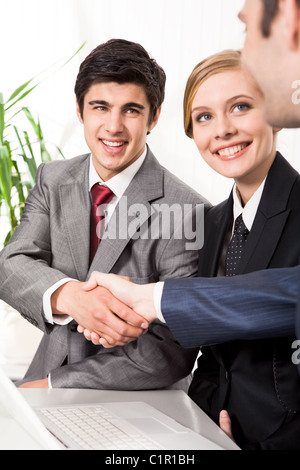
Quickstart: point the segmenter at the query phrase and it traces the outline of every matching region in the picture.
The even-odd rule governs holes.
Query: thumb
[[[234,440],[233,438],[231,426],[231,421],[228,413],[226,410],[222,410],[219,415],[219,423],[220,427],[227,436]]]
[[[97,281],[96,273],[93,272],[88,280],[88,281],[84,282],[82,287],[84,291],[88,291],[92,290],[98,286],[99,285]]]
[[[93,289],[97,287],[97,286],[101,286],[109,290],[114,295],[117,297],[123,294],[127,291],[128,282],[131,282],[129,277],[122,276],[110,273],[105,273],[94,271],[87,282],[83,284],[83,290],[88,291]]]

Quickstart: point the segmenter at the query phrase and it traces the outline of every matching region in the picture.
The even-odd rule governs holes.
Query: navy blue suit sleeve
[[[295,328],[299,327],[297,332],[300,336],[300,319],[295,320],[297,306],[299,299],[300,275],[300,266],[292,268],[273,269],[227,278],[196,278],[169,280],[165,282],[162,298],[162,313],[167,324],[175,337],[182,346],[191,348],[237,340],[248,340],[295,335]],[[297,316],[300,315],[299,305]]]

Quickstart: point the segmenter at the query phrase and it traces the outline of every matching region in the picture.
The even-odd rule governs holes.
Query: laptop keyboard
[[[42,408],[38,410],[43,416],[55,426],[55,430],[51,425],[51,432],[68,447],[74,447],[82,449],[113,450],[142,450],[146,449],[150,450],[157,449],[157,444],[149,439],[124,420],[113,415],[99,405],[88,407],[76,407]],[[62,433],[68,437],[68,443],[62,437]],[[58,430],[63,431],[61,433],[55,432]]]

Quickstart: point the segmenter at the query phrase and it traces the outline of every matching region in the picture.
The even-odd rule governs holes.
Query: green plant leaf
[[[20,86],[15,90],[7,101],[7,103],[8,103],[14,99],[17,96],[26,88],[30,85],[29,84],[33,81],[33,78],[32,78]]]
[[[63,67],[69,63],[83,48],[85,45],[87,41],[85,41],[73,55],[64,63],[62,67]]]
[[[10,103],[13,100],[17,97],[18,97],[12,104],[7,107],[7,111],[17,103],[23,99],[37,87],[41,82],[39,82],[32,87],[28,90],[25,89],[33,82],[33,80],[38,76],[42,74],[40,74],[35,77],[32,78],[17,88],[12,94],[8,100],[6,104]],[[70,62],[82,49],[85,46],[86,42],[86,40],[73,55],[65,62],[63,64],[58,70],[62,69],[62,68]],[[26,90],[20,97],[19,95],[25,90]]]
[[[40,145],[41,161],[44,162],[48,162],[52,160],[51,156],[47,149],[46,148],[45,144],[42,141]]]
[[[3,244],[4,248],[6,246],[12,235],[14,230],[11,228],[7,234]]]
[[[61,66],[62,60],[58,61],[54,65],[17,87],[6,102],[1,92],[0,95],[0,212],[4,202],[7,207],[7,211],[11,228],[6,237],[4,245],[7,244],[17,225],[23,212],[26,196],[32,188],[35,182],[37,167],[36,156],[43,162],[51,160],[51,155],[47,149],[39,118],[35,119],[29,108],[18,104],[33,91],[37,86],[66,65],[76,56],[86,43],[83,43],[77,51]],[[18,122],[22,117],[20,113],[24,114],[31,126],[28,132],[20,129]],[[59,147],[55,146],[62,157],[65,158]],[[27,167],[27,171],[23,171],[24,162]],[[53,71],[53,66],[57,69]],[[46,77],[41,75],[46,73]]]
[[[23,189],[24,184],[16,161],[14,161],[12,162],[16,172],[16,174],[12,176],[12,186],[16,188],[18,195],[18,206],[23,205],[24,205],[26,197],[25,199],[25,197]]]
[[[26,164],[31,177],[32,183],[35,181],[35,178],[37,167],[34,157],[34,155],[29,140],[27,132],[23,132],[25,140],[25,144],[23,144],[20,134],[16,126],[13,126],[14,129],[18,140],[21,152],[17,155],[23,158],[23,160]],[[31,157],[28,157],[25,148],[29,149],[28,150],[31,155]]]
[[[30,123],[35,133],[39,140],[41,137],[41,129],[39,121],[37,123],[35,120],[30,110],[26,107],[22,107],[22,110],[26,117]]]
[[[0,95],[0,143],[3,144],[4,137],[5,119],[5,114],[3,98],[3,94],[1,92]]]
[[[17,104],[17,103],[23,99],[35,89],[40,83],[35,84],[33,87],[28,90],[27,90],[20,96],[9,106],[6,108],[6,112],[7,111]]]
[[[55,147],[59,153],[62,157],[64,160],[65,158],[65,156],[62,151],[58,146],[55,146]]]
[[[8,208],[12,207],[11,206],[11,196],[12,182],[11,171],[10,156],[9,151],[6,145],[0,145],[0,180],[1,192],[6,203]]]
[[[24,160],[26,163],[30,174],[33,181],[34,183],[37,170],[37,165],[35,159],[34,154],[31,143],[29,139],[28,133],[24,131],[24,135],[27,147],[31,156],[31,158],[29,158],[25,156]]]

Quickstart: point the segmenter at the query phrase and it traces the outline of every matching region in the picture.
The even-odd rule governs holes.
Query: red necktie
[[[105,216],[104,208],[99,206],[107,204],[111,201],[114,196],[114,194],[108,187],[100,185],[97,183],[91,188],[92,203],[90,223],[90,264],[94,257],[99,245],[102,234],[104,229],[104,225],[103,220]]]

